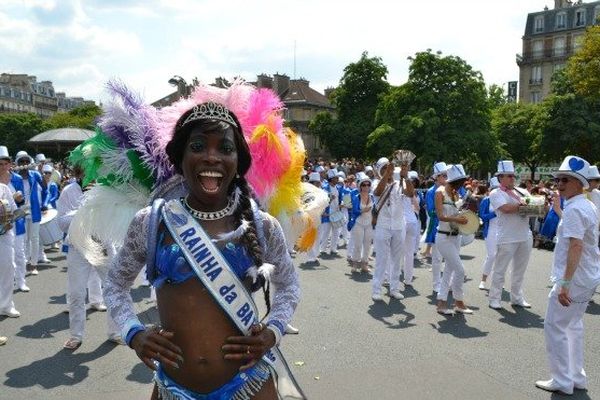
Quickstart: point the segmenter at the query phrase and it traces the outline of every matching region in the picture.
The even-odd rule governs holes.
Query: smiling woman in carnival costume
[[[100,123],[99,136],[105,138],[96,158],[104,166],[112,163],[112,168],[96,169],[95,174],[105,176],[97,182],[124,194],[128,186],[156,201],[136,213],[120,246],[121,250],[111,265],[106,283],[105,299],[112,316],[122,329],[123,337],[145,364],[156,371],[153,399],[303,399],[304,395],[293,378],[277,346],[299,300],[298,278],[291,261],[283,231],[275,218],[259,209],[250,192],[265,209],[276,210],[282,218],[293,219],[300,208],[303,149],[291,132],[285,132],[280,114],[281,104],[274,92],[235,82],[228,90],[199,85],[189,97],[161,110],[146,105],[120,85],[111,83],[110,89],[121,104],[110,106]],[[147,263],[147,278],[156,287],[160,327],[146,328],[136,316],[129,290],[143,265]],[[261,320],[250,293],[262,287],[267,305],[267,316]],[[92,236],[102,241],[101,232],[92,232]],[[127,161],[135,172],[125,173]],[[116,170],[123,174],[109,173]]]

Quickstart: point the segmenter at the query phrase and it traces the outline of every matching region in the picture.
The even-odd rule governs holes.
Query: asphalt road
[[[282,349],[295,375],[310,399],[524,399],[559,399],[563,397],[534,388],[534,380],[548,378],[543,337],[543,321],[549,288],[548,277],[552,252],[534,249],[526,277],[526,298],[534,306],[530,310],[514,309],[505,302],[502,312],[487,308],[487,292],[477,289],[480,268],[485,252],[483,242],[478,240],[463,249],[463,260],[470,280],[465,285],[465,300],[475,311],[474,315],[446,317],[436,314],[431,295],[431,275],[426,264],[418,264],[414,289],[404,292],[406,299],[400,302],[386,297],[383,303],[373,303],[370,298],[370,275],[350,273],[344,258],[322,259],[320,267],[305,265],[303,255],[296,258],[303,290],[303,298],[293,322],[301,331],[299,335],[289,335],[284,338]],[[22,315],[19,319],[0,319],[0,335],[9,336],[9,344],[0,347],[0,399],[149,399],[152,387],[150,372],[128,348],[106,342],[105,313],[89,312],[83,345],[73,353],[63,350],[62,345],[68,337],[68,316],[65,303],[66,271],[64,258],[57,253],[48,253],[53,264],[41,267],[39,276],[27,278],[31,293],[15,293],[15,302]],[[589,391],[576,391],[573,399],[600,398],[600,304],[592,303],[585,317],[585,351]],[[148,302],[149,288],[135,287],[132,294],[144,321],[151,322],[155,317],[153,304]]]

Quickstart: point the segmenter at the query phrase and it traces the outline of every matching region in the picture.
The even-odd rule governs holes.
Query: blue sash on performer
[[[258,310],[251,296],[218,249],[200,225],[187,211],[180,200],[169,200],[162,209],[163,221],[175,241],[179,246],[184,256],[202,283],[232,321],[244,335],[251,335],[250,328],[258,322]],[[282,399],[305,399],[305,396],[292,375],[284,358],[276,345],[263,356],[263,360],[275,370],[277,391]]]

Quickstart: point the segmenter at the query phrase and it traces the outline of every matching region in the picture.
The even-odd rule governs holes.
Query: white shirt
[[[415,206],[418,210],[418,196],[408,197],[403,194],[402,199],[403,199],[404,215],[406,223],[414,223],[418,221],[416,215]]]
[[[79,184],[75,181],[66,185],[57,201],[57,221],[60,228],[64,233],[67,233],[70,225],[71,221],[79,208],[83,200],[83,192]]]
[[[402,188],[397,182],[393,182],[391,190],[389,195],[383,204],[376,204],[379,211],[377,222],[377,227],[394,230],[404,230],[405,226],[403,194]],[[389,188],[388,185],[378,200],[383,200],[386,192]]]
[[[558,226],[557,235],[558,241],[554,250],[554,254],[551,278],[553,282],[563,279],[567,264],[567,256],[571,237],[583,241],[583,252],[571,283],[593,290],[600,282],[600,251],[598,247],[599,223],[596,207],[582,195],[577,195],[565,202],[562,218]]]
[[[504,213],[499,209],[506,204],[519,204],[518,200],[499,188],[493,190],[490,194],[490,205],[495,210],[498,227],[497,236],[497,243],[502,244],[520,242],[529,240],[531,233],[529,227],[529,217],[520,216],[518,213]],[[518,189],[524,195],[530,195],[525,189]],[[513,190],[516,196],[521,197],[518,193]]]
[[[595,206],[600,218],[600,190],[596,189],[593,189],[592,191],[584,193],[586,198],[590,200]]]

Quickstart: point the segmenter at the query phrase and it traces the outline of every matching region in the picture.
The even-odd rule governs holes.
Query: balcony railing
[[[526,63],[538,62],[543,61],[549,60],[555,58],[562,58],[570,56],[574,50],[571,48],[566,48],[562,48],[550,49],[539,51],[531,51],[516,55],[516,62],[520,65]]]
[[[543,79],[541,78],[532,78],[529,80],[529,84],[532,85],[542,85],[543,83]]]

